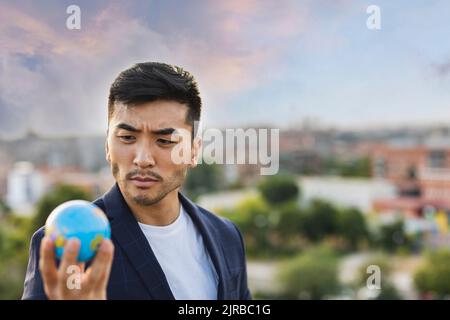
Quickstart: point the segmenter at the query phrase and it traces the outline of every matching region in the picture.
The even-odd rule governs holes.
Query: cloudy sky
[[[307,117],[319,118],[323,123],[346,127],[433,123],[450,123],[450,1],[434,0],[362,1],[290,0],[154,1],[60,1],[0,1],[0,134],[13,137],[30,129],[46,134],[89,134],[104,133],[106,126],[106,103],[109,86],[118,72],[137,62],[154,60],[177,64],[192,72],[198,79],[205,105],[204,126],[236,126],[261,123],[282,126],[292,125]],[[67,30],[66,25],[66,7],[76,3],[81,9],[81,30]],[[381,8],[381,30],[368,30],[366,8],[373,3]]]

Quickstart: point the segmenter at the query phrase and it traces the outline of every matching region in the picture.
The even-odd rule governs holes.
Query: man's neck
[[[125,198],[125,202],[126,201],[133,214],[138,222],[145,224],[157,226],[165,226],[170,224],[176,220],[179,214],[180,208],[180,202],[178,196],[178,188],[169,193],[161,200],[157,203],[149,206],[143,206],[137,205],[133,200]]]

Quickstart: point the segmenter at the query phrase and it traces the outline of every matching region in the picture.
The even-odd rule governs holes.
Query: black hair
[[[160,100],[176,101],[188,105],[188,110],[186,123],[191,124],[192,130],[192,139],[196,134],[195,121],[200,121],[201,106],[202,104],[197,83],[193,75],[180,67],[158,62],[145,62],[136,64],[130,68],[123,71],[119,74],[112,84],[110,88],[108,103],[108,124],[113,115],[115,102],[120,102],[130,106]]]

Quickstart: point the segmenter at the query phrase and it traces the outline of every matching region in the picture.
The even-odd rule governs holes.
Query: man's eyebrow
[[[167,135],[179,132],[174,128],[167,127],[169,128],[164,128],[150,131],[154,134],[161,135]],[[142,130],[136,128],[128,124],[124,123],[121,123],[117,125],[116,128],[125,130],[133,132],[142,132]]]
[[[140,132],[142,131],[128,124],[124,123],[121,123],[116,126],[116,128],[117,128],[133,132]]]
[[[173,128],[164,128],[162,129],[154,130],[150,131],[154,134],[161,135],[167,135],[175,133],[177,133],[177,130]]]

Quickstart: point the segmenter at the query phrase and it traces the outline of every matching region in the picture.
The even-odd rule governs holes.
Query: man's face
[[[106,145],[106,157],[111,166],[113,175],[126,199],[131,200],[137,205],[146,206],[152,205],[158,202],[171,192],[178,189],[184,181],[188,167],[194,167],[196,163],[196,157],[201,140],[195,139],[193,144],[189,143],[191,138],[184,135],[177,135],[176,132],[191,132],[191,125],[186,122],[188,107],[184,104],[173,101],[165,101],[161,100],[128,107],[121,103],[116,103],[114,114],[110,120]],[[181,143],[189,146],[190,160],[184,163],[178,164],[172,160],[172,152],[174,148],[180,148]]]

